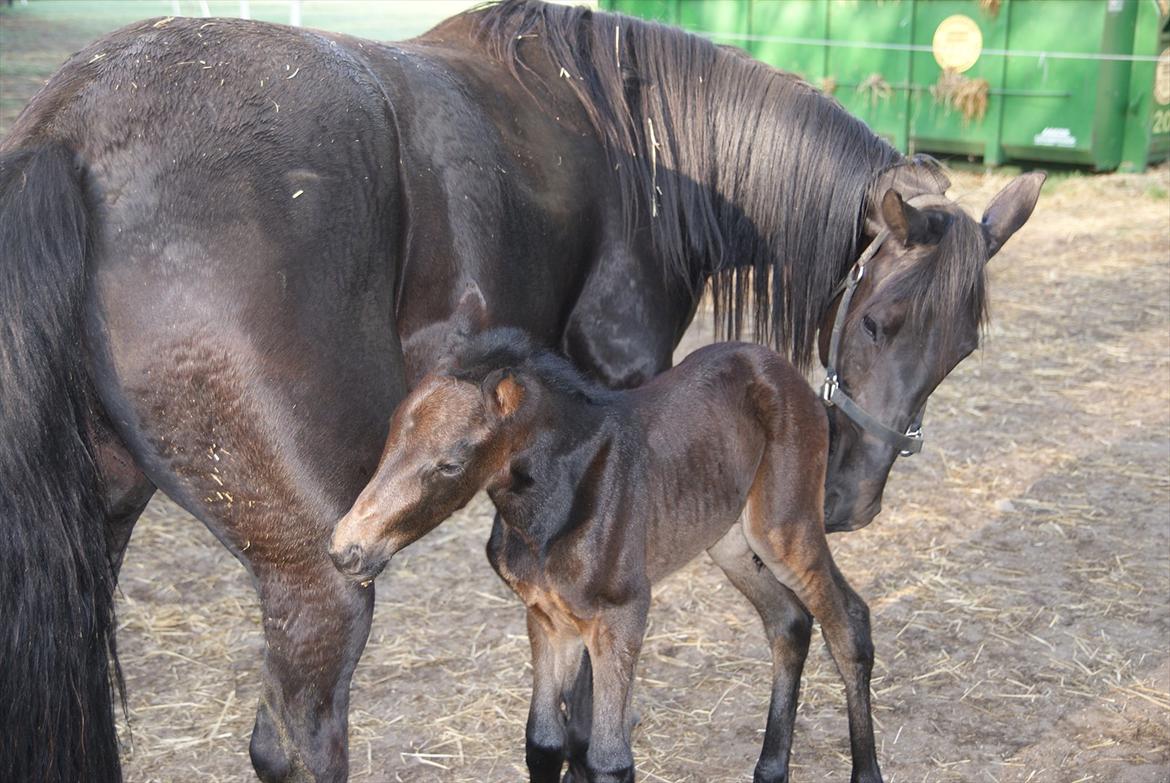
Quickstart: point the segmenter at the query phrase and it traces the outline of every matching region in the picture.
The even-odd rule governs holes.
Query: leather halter
[[[860,256],[834,294],[842,296],[834,321],[830,339],[826,376],[821,388],[821,399],[830,407],[835,406],[859,427],[899,450],[900,456],[910,456],[921,451],[923,443],[922,421],[925,411],[925,402],[904,434],[883,423],[863,408],[847,394],[841,385],[837,370],[840,341],[853,297],[859,284],[864,277],[866,264],[875,256],[890,235],[889,229],[883,229]],[[924,195],[909,200],[909,205],[938,206],[951,203],[944,198],[931,195]]]

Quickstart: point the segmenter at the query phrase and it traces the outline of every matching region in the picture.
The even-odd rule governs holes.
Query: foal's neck
[[[597,503],[606,500],[596,496],[606,473],[612,470],[619,444],[629,430],[625,420],[626,414],[621,405],[574,402],[537,413],[537,424],[531,425],[528,437],[514,449],[488,494],[508,527],[525,531],[534,543],[545,544],[587,521],[597,511]]]

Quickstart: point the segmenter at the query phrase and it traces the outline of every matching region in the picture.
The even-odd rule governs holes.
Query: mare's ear
[[[519,407],[523,400],[525,393],[524,387],[509,368],[501,368],[494,371],[487,376],[482,384],[481,389],[487,408],[493,418],[500,420],[510,418]]]
[[[882,220],[885,226],[903,245],[922,244],[930,239],[929,221],[926,215],[903,201],[902,197],[896,190],[888,189],[882,198],[881,209]]]
[[[1046,172],[1036,171],[1018,176],[993,198],[982,217],[982,227],[988,250],[988,259],[995,255],[1011,236],[1027,222],[1037,202],[1041,187],[1046,179]]]
[[[916,154],[902,163],[886,170],[879,176],[870,191],[874,200],[869,201],[865,218],[865,230],[868,235],[876,236],[883,227],[881,221],[882,203],[888,190],[896,190],[906,201],[921,195],[944,195],[951,183],[939,163],[928,155]]]

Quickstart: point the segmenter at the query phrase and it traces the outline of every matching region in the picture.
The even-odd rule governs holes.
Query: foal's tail
[[[115,653],[113,602],[114,576],[107,553],[101,480],[86,427],[90,396],[83,354],[81,320],[89,226],[80,170],[70,151],[55,143],[0,154],[0,781],[115,781],[120,779],[112,681],[122,686]]]

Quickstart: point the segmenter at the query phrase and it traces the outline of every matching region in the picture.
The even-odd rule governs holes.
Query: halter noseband
[[[855,402],[845,391],[839,381],[837,366],[840,341],[853,296],[865,273],[865,266],[876,254],[890,235],[889,229],[883,229],[860,256],[834,294],[842,296],[835,318],[830,339],[826,376],[821,388],[821,399],[830,407],[835,406],[858,426],[898,449],[901,456],[910,456],[921,451],[923,443],[922,421],[925,410],[925,402],[905,434],[887,426]],[[910,205],[937,206],[949,203],[944,197],[925,195],[910,199]]]

